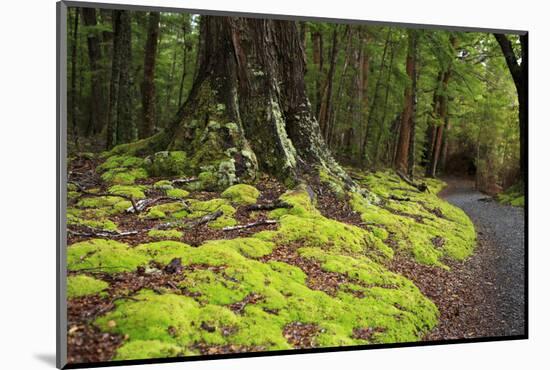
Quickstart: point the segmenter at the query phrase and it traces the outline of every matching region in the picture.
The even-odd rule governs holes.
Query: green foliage
[[[520,207],[525,207],[525,199],[523,191],[523,184],[517,184],[510,187],[504,192],[497,195],[497,201],[502,204],[510,205]]]

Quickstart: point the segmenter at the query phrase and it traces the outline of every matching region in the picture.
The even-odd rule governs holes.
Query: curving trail
[[[453,178],[447,178],[448,186],[439,196],[464,210],[475,224],[478,235],[478,246],[474,255],[458,267],[456,273],[469,275],[470,279],[464,279],[465,289],[481,289],[484,301],[477,300],[478,307],[468,307],[472,319],[479,320],[484,329],[476,335],[495,336],[502,336],[521,335],[525,334],[524,310],[525,275],[524,256],[524,208],[501,205],[492,200],[487,200],[485,195],[475,190],[471,181]]]

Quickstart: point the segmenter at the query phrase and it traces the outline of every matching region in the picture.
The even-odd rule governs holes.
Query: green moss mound
[[[143,159],[139,157],[135,157],[130,155],[123,154],[121,155],[114,155],[108,156],[106,160],[102,164],[97,167],[97,171],[102,174],[101,176],[102,180],[110,184],[123,185],[130,185],[134,184],[136,180],[148,178],[148,172],[142,167],[146,164]]]
[[[150,260],[144,255],[137,253],[127,245],[113,240],[99,239],[92,239],[74,244],[68,247],[67,256],[67,266],[69,271],[88,270],[97,270],[109,272],[116,272],[131,271],[135,270],[138,266],[144,265]]]
[[[379,172],[360,176],[360,183],[366,187],[381,200],[374,205],[357,194],[351,194],[351,204],[354,210],[360,213],[363,221],[373,229],[384,230],[383,235],[391,235],[391,240],[385,240],[386,244],[397,245],[397,249],[407,252],[419,263],[447,267],[441,262],[441,258],[451,258],[457,260],[463,260],[472,254],[476,244],[476,233],[472,222],[462,210],[449,204],[437,196],[437,192],[445,186],[443,182],[433,179],[425,181],[430,189],[426,192],[420,192],[415,188],[402,181],[398,176],[390,172]]]
[[[285,335],[288,325],[310,325],[315,328],[312,340],[315,347],[328,347],[418,341],[438,323],[438,308],[408,279],[385,268],[396,252],[402,252],[421,263],[444,267],[444,258],[463,259],[472,253],[475,243],[475,229],[464,213],[436,196],[445,184],[436,180],[425,180],[430,190],[422,194],[389,172],[356,173],[359,183],[371,192],[368,200],[357,193],[349,193],[327,173],[321,180],[332,185],[342,201],[348,199],[365,224],[357,226],[326,217],[316,208],[316,201],[307,187],[299,186],[279,197],[291,207],[272,210],[267,216],[278,221],[275,228],[227,240],[209,240],[196,247],[180,242],[184,234],[176,228],[168,230],[151,229],[147,234],[154,242],[133,246],[113,240],[91,239],[69,245],[67,254],[68,271],[80,273],[69,278],[71,297],[100,293],[108,287],[107,283],[84,274],[98,272],[119,273],[135,271],[141,267],[163,265],[179,258],[182,266],[173,287],[152,290],[142,289],[130,298],[116,300],[114,309],[94,320],[102,331],[120,334],[126,338],[114,359],[123,360],[197,355],[201,346],[231,346],[235,348],[273,350],[294,348]],[[142,199],[150,186],[135,185],[135,181],[172,165],[179,170],[189,165],[184,153],[174,159],[170,153],[150,157],[151,162],[135,156],[136,152],[110,152],[99,171],[108,179],[110,196],[79,198],[69,213],[69,223],[116,231],[115,219],[131,204],[115,194]],[[222,181],[223,160],[215,156],[216,166],[192,168],[193,173],[200,171],[199,181],[188,186],[226,188],[219,198],[204,200],[193,199],[188,191],[176,188],[166,179],[155,182],[152,187],[175,199],[133,216],[185,225],[220,210],[223,215],[207,225],[214,229],[237,224],[235,217],[238,205],[255,204],[261,192],[252,186],[241,184],[229,186],[237,180],[231,170]],[[116,176],[126,176],[133,171],[143,173],[121,182],[114,181]],[[327,288],[327,281],[339,281],[334,285]],[[223,232],[211,232],[216,235],[227,235]]]
[[[134,199],[144,199],[145,195],[144,190],[148,187],[142,186],[117,185],[112,185],[108,190],[109,193],[116,195],[121,195],[130,197]]]
[[[150,176],[154,177],[169,176],[177,176],[184,175],[187,167],[187,162],[186,153],[182,151],[161,151],[145,158],[144,163],[144,167]]]
[[[221,195],[224,198],[231,200],[231,202],[242,205],[246,205],[255,204],[260,193],[256,188],[250,185],[244,184],[238,184],[230,187],[225,190]]]
[[[153,229],[148,232],[148,236],[155,239],[162,240],[176,240],[180,239],[183,235],[183,232],[174,229],[170,230],[161,230]]]
[[[173,198],[177,198],[181,199],[185,198],[189,196],[189,192],[183,189],[167,189],[166,191],[166,195]]]
[[[67,280],[67,294],[68,298],[75,298],[83,296],[96,294],[108,288],[109,284],[103,281],[89,276],[83,275],[77,275],[75,276],[69,276]]]

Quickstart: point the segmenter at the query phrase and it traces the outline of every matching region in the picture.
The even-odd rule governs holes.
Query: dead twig
[[[242,225],[230,226],[225,227],[221,230],[226,231],[230,231],[244,229],[260,226],[265,225],[275,224],[279,221],[275,220],[263,220],[255,222],[254,222]]]
[[[94,193],[88,191],[79,184],[76,182],[72,181],[68,181],[68,183],[75,185],[78,189],[81,194],[79,197],[86,196],[96,196],[94,197],[109,196],[118,197],[122,198],[131,202],[133,208],[136,213],[139,213],[135,200],[130,196],[123,195],[119,194],[103,193],[102,192]]]
[[[215,220],[224,214],[222,210],[218,210],[214,212],[206,215],[198,219],[188,223],[186,226],[189,228],[191,228],[210,222]]]
[[[107,230],[98,230],[86,232],[82,232],[74,230],[68,229],[67,228],[68,233],[75,236],[94,237],[100,236],[101,237],[122,237],[126,236],[135,235],[139,233],[141,231],[131,231],[119,232]]]
[[[250,205],[245,208],[247,211],[266,210],[272,210],[278,208],[292,208],[292,205],[284,201],[280,200],[275,201],[271,203],[261,204],[256,204]]]
[[[125,212],[130,213],[135,213],[136,211],[136,207],[138,212],[141,212],[145,210],[149,207],[158,202],[166,200],[181,201],[181,202],[184,206],[186,210],[188,210],[188,206],[182,199],[166,196],[160,196],[162,197],[153,198],[149,198],[140,200],[137,202],[135,207],[132,206],[125,210]]]
[[[195,182],[199,180],[197,177],[191,177],[189,178],[184,178],[176,179],[171,181],[172,185],[181,184],[186,184],[191,182]]]

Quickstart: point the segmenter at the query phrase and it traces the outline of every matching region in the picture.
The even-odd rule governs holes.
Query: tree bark
[[[156,124],[155,80],[155,71],[156,57],[159,34],[160,12],[150,12],[148,17],[147,34],[144,57],[144,76],[142,86],[142,123],[140,133],[140,138],[150,137],[154,132]]]
[[[518,98],[519,109],[520,141],[520,162],[519,164],[523,182],[527,181],[526,164],[527,166],[527,151],[528,99],[528,34],[520,35],[521,53],[521,61],[519,61],[514,52],[511,41],[504,34],[493,34],[499,44],[505,58],[507,65],[515,84]]]
[[[439,122],[433,127],[433,142],[432,149],[426,175],[429,177],[435,177],[438,167],[441,152],[442,142],[445,127],[445,123],[447,119],[447,88],[451,72],[450,68],[443,73],[443,77],[441,83],[441,93],[438,94],[438,99],[436,116]]]
[[[322,86],[323,64],[323,43],[322,32],[316,31],[312,33],[313,58],[313,62],[317,67],[315,83],[315,112],[317,119],[320,112],[322,99]]]
[[[137,140],[137,131],[132,117],[131,78],[130,74],[131,66],[131,21],[129,11],[124,11],[114,10],[113,15],[114,37],[111,80],[110,89],[109,116],[107,134],[107,149],[119,144],[131,142]]]
[[[102,76],[103,72],[101,65],[102,52],[98,32],[94,30],[90,30],[87,34],[88,55],[90,67],[90,81],[91,91],[88,102],[90,111],[90,124],[87,131],[88,135],[94,135],[100,133],[103,128],[105,120],[105,98],[103,90],[103,80]],[[92,8],[81,8],[83,22],[86,27],[97,27],[96,10]]]
[[[337,26],[335,26],[333,32],[330,65],[328,73],[326,79],[325,87],[321,104],[319,115],[319,124],[325,140],[328,140],[329,125],[331,113],[333,111],[332,100],[333,81],[338,50],[338,37]]]
[[[305,67],[302,46],[296,22],[276,20],[206,16],[201,17],[198,72],[188,98],[181,108],[165,134],[168,149],[185,150],[198,171],[207,167],[217,169],[218,184],[223,187],[236,181],[254,180],[258,169],[268,173],[288,183],[296,183],[311,174],[317,174],[320,168],[344,181],[348,188],[354,188],[354,183],[351,179],[334,160],[324,142],[306,94],[304,77]]]
[[[74,14],[72,33],[73,41],[71,51],[71,86],[70,90],[71,102],[71,118],[72,132],[77,142],[78,136],[77,113],[77,96],[76,81],[77,77],[76,74],[77,58],[78,36],[79,13],[76,8]]]
[[[416,122],[418,99],[417,92],[418,74],[418,48],[416,49],[415,60],[415,68],[413,76],[412,84],[413,100],[413,106],[412,115],[410,121],[409,153],[408,168],[407,173],[412,180],[414,177],[414,169],[416,161],[415,158],[416,154]]]
[[[395,168],[405,173],[408,173],[409,163],[409,147],[410,143],[411,127],[413,108],[413,95],[412,82],[414,78],[416,68],[415,64],[416,46],[416,30],[408,30],[408,48],[406,60],[406,72],[411,82],[406,86],[404,94],[404,107],[401,116],[401,122],[395,162]]]

